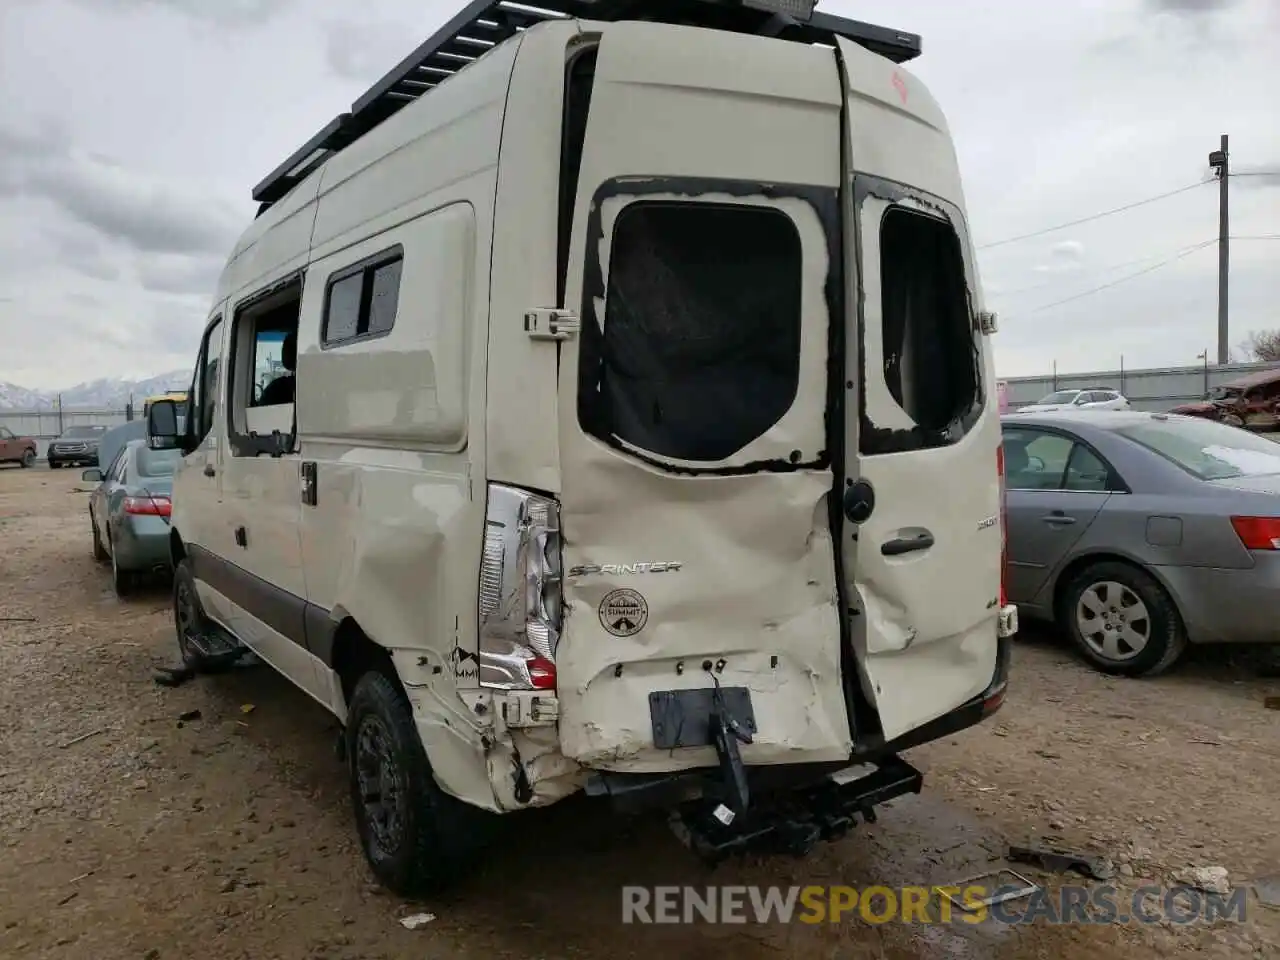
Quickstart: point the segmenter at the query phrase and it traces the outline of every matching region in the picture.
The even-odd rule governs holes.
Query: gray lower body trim
[[[337,625],[327,610],[276,586],[222,557],[196,545],[186,545],[195,578],[203,581],[275,631],[307,650],[331,667]]]

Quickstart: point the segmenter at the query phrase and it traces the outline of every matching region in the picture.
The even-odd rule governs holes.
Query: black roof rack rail
[[[840,36],[900,64],[920,55],[920,36],[815,11],[812,0],[538,0],[537,6],[506,0],[473,0],[352,104],[348,112],[338,115],[253,188],[252,197],[260,204],[259,215],[331,157],[493,47],[530,26],[548,20],[576,18],[604,21],[648,20],[777,37],[803,43],[833,45]]]

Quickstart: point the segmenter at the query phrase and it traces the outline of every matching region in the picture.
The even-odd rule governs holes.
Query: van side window
[[[231,401],[228,419],[230,445],[234,456],[250,456],[277,452],[273,433],[289,436],[293,434],[297,334],[303,285],[299,275],[248,299],[237,310],[232,328],[228,395]]]
[[[188,405],[191,422],[191,436],[199,441],[208,436],[215,422],[214,415],[218,400],[218,373],[222,342],[222,319],[220,315],[208,326],[192,381],[192,390]]]
[[[579,417],[585,431],[605,440],[617,440],[657,456],[703,463],[721,462],[764,434],[790,410],[798,391],[801,356],[802,244],[794,222],[783,212],[762,206],[639,200],[623,208],[614,225],[603,324],[585,323]]]
[[[978,355],[959,238],[949,221],[897,205],[886,210],[880,226],[880,259],[884,381],[895,401],[920,429],[939,432],[971,409],[980,395]]]
[[[367,260],[334,274],[328,285],[321,341],[326,346],[337,345],[354,339],[384,335],[393,328],[396,316],[403,261],[402,249],[377,254]]]

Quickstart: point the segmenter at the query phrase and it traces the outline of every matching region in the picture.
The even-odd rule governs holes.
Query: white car
[[[1109,389],[1091,388],[1056,391],[1031,404],[1020,408],[1020,412],[1034,412],[1039,413],[1072,409],[1079,410],[1122,410],[1131,408],[1128,400],[1117,391]]]

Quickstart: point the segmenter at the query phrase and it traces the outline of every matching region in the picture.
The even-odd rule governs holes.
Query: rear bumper
[[[1005,700],[1011,664],[1013,640],[1012,634],[999,636],[995,669],[991,681],[983,692],[952,711],[889,742],[873,742],[863,745],[845,762],[817,764],[782,764],[746,767],[747,782],[752,795],[773,795],[801,790],[820,784],[852,764],[889,762],[900,752],[949,736],[979,723],[999,710]],[[632,774],[595,771],[588,780],[584,791],[591,796],[608,797],[617,809],[629,812],[656,807],[672,807],[703,796],[716,794],[721,782],[720,769],[711,767],[666,774]]]
[[[121,526],[119,534],[112,546],[116,552],[119,566],[123,569],[140,571],[170,567],[170,527],[162,518],[153,516],[134,516]]]
[[[1255,566],[1248,568],[1235,569],[1206,567],[1160,567],[1158,571],[1179,609],[1191,643],[1254,644],[1280,643],[1280,623],[1276,621],[1275,611],[1280,608],[1280,554],[1273,556],[1255,551]]]

